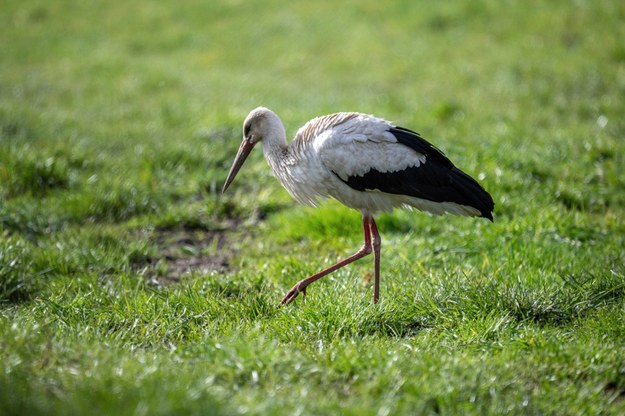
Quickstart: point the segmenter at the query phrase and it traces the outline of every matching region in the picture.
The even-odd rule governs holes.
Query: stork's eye
[[[251,128],[250,124],[249,123],[244,126],[244,137],[248,138],[247,137],[249,136]]]

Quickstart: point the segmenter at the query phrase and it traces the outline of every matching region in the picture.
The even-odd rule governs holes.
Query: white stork
[[[349,207],[362,212],[365,244],[353,255],[299,282],[283,298],[280,304],[289,304],[301,293],[305,296],[307,286],[318,279],[373,252],[374,256],[374,285],[373,302],[377,303],[379,296],[380,254],[381,240],[373,215],[397,207],[412,207],[435,214],[449,213],[459,215],[484,217],[492,221],[493,199],[475,180],[456,167],[443,153],[415,132],[395,125],[381,118],[354,112],[342,112],[315,118],[300,128],[292,142],[287,144],[285,128],[277,115],[267,108],[259,107],[250,112],[243,124],[243,139],[223,187],[222,193],[226,191],[254,146],[262,141],[265,157],[274,175],[293,197],[301,203],[316,206],[319,198],[332,197]]]

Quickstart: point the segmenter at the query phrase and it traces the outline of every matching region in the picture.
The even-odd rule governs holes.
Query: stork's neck
[[[275,129],[272,134],[264,137],[262,142],[264,155],[274,174],[283,166],[288,153],[288,146],[286,137],[286,133],[283,127],[280,129]]]

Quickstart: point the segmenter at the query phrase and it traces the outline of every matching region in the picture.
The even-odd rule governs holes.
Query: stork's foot
[[[281,301],[281,305],[287,305],[289,304],[301,293],[304,298],[305,298],[306,294],[306,289],[307,285],[302,285],[302,282],[298,282],[294,287],[290,289]]]

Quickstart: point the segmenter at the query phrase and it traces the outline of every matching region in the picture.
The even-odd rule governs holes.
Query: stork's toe
[[[302,287],[299,286],[301,286],[301,282],[300,282],[290,289],[282,299],[281,301],[281,305],[289,305],[301,292],[303,297],[307,296],[306,295],[306,286]]]

